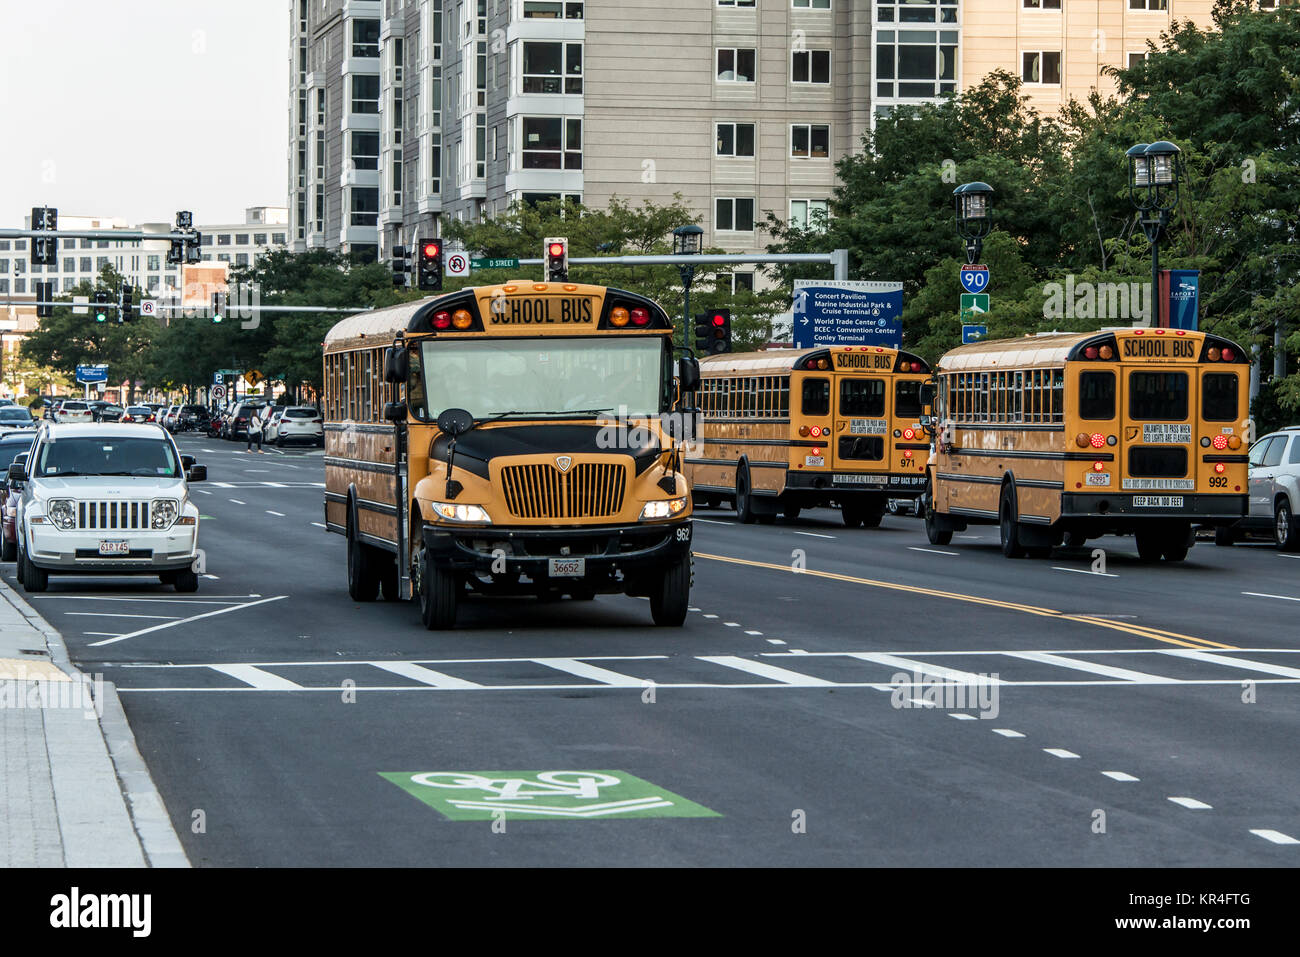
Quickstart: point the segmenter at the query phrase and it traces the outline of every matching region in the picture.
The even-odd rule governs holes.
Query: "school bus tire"
[[[1174,522],[1167,530],[1161,551],[1166,562],[1181,562],[1186,558],[1194,540],[1191,524]]]
[[[692,575],[690,555],[685,555],[665,567],[658,581],[652,585],[649,594],[652,618],[656,626],[665,627],[679,627],[683,625],[687,616]]]
[[[999,518],[1000,543],[1002,552],[1006,558],[1021,558],[1027,554],[1020,540],[1017,504],[1013,488],[1009,483],[1004,485],[1000,501]]]
[[[351,599],[357,602],[373,602],[379,595],[380,579],[372,550],[360,541],[356,528],[355,506],[349,510],[347,566],[348,591]]]
[[[792,501],[782,504],[782,514],[785,519],[789,521],[797,521],[802,510],[798,503]]]
[[[421,620],[427,630],[447,630],[454,627],[457,615],[461,583],[452,571],[434,566],[429,560],[427,551],[420,551],[420,589],[418,597]]]
[[[734,506],[739,522],[743,524],[754,524],[758,519],[758,513],[754,507],[751,479],[749,468],[746,462],[742,461],[737,466],[735,483],[736,487]]]
[[[886,500],[882,497],[874,497],[860,505],[860,524],[866,528],[879,528],[886,510]]]
[[[935,510],[933,477],[927,481],[925,493],[921,501],[921,506],[927,538],[931,545],[950,545],[955,530],[945,522],[941,522]]]
[[[1166,538],[1167,533],[1159,527],[1154,525],[1144,528],[1139,528],[1135,533],[1135,541],[1139,558],[1143,563],[1153,563],[1159,561],[1167,543]]]

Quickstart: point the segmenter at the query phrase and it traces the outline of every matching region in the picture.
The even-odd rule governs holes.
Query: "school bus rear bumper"
[[[1086,517],[1107,518],[1117,516],[1133,519],[1182,517],[1211,520],[1235,520],[1247,515],[1248,497],[1244,494],[1202,494],[1174,491],[1155,491],[1149,492],[1097,493],[1062,493],[1062,517]],[[1134,505],[1135,496],[1150,498],[1172,496],[1182,497],[1182,507]]]
[[[835,472],[831,470],[824,472],[810,472],[791,470],[787,474],[787,487],[791,489],[818,491],[828,491],[887,492],[894,496],[919,495],[923,493],[926,479],[924,474]]]
[[[689,554],[693,537],[693,522],[687,521],[611,526],[557,528],[519,528],[489,527],[466,529],[425,525],[423,532],[423,542],[432,560],[443,567],[499,573],[503,557],[507,573],[520,572],[532,578],[545,577],[550,559],[584,558],[588,575],[610,573],[616,569],[628,571],[662,566]]]

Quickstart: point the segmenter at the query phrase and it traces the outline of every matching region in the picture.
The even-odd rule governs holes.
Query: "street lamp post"
[[[1152,278],[1150,300],[1155,305],[1159,287],[1159,243],[1169,225],[1171,213],[1178,206],[1181,168],[1180,149],[1169,141],[1159,141],[1151,144],[1137,144],[1126,152],[1129,164],[1129,187],[1131,203],[1139,214],[1139,223],[1152,248]],[[1159,324],[1160,308],[1156,303],[1153,315],[1155,323]]]
[[[994,190],[986,183],[977,181],[959,186],[953,192],[955,204],[957,232],[965,240],[967,262],[972,265],[977,263],[981,255],[983,240],[991,231],[991,200]]]
[[[674,255],[699,255],[702,250],[702,228],[694,223],[678,227],[674,231]],[[689,298],[695,270],[694,264],[681,264],[679,270],[684,290],[684,302],[683,329],[690,320]]]

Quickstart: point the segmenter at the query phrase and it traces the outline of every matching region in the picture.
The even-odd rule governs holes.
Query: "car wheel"
[[[34,565],[27,556],[25,550],[21,550],[20,559],[23,565],[21,581],[25,592],[36,593],[45,592],[48,587],[48,575],[47,571]]]
[[[197,591],[199,582],[197,573],[191,569],[176,571],[173,586],[178,593],[192,593]]]
[[[11,562],[15,561],[17,553],[17,542],[6,539],[0,545],[0,561],[7,562]]]
[[[1235,545],[1236,535],[1234,529],[1229,526],[1219,526],[1215,528],[1215,545],[1226,547]]]
[[[1293,552],[1300,549],[1300,534],[1296,529],[1292,512],[1288,500],[1284,499],[1277,503],[1275,510],[1275,517],[1274,536],[1277,547],[1281,550],[1287,552]]]

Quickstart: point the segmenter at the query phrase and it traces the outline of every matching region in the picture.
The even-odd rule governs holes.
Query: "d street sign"
[[[988,328],[984,325],[965,324],[962,328],[962,344],[969,344],[982,341],[988,337]]]
[[[470,275],[470,259],[465,253],[451,253],[446,258],[446,274],[455,277],[464,277]]]
[[[475,270],[490,269],[519,269],[519,259],[501,258],[474,258],[470,260],[471,268]]]
[[[969,265],[962,268],[959,273],[959,279],[964,290],[968,293],[982,293],[987,287],[989,280],[989,274],[987,265]]]
[[[793,339],[797,349],[821,346],[874,345],[896,348],[901,345],[901,318],[903,295],[902,282],[864,281],[795,280],[792,310]]]

